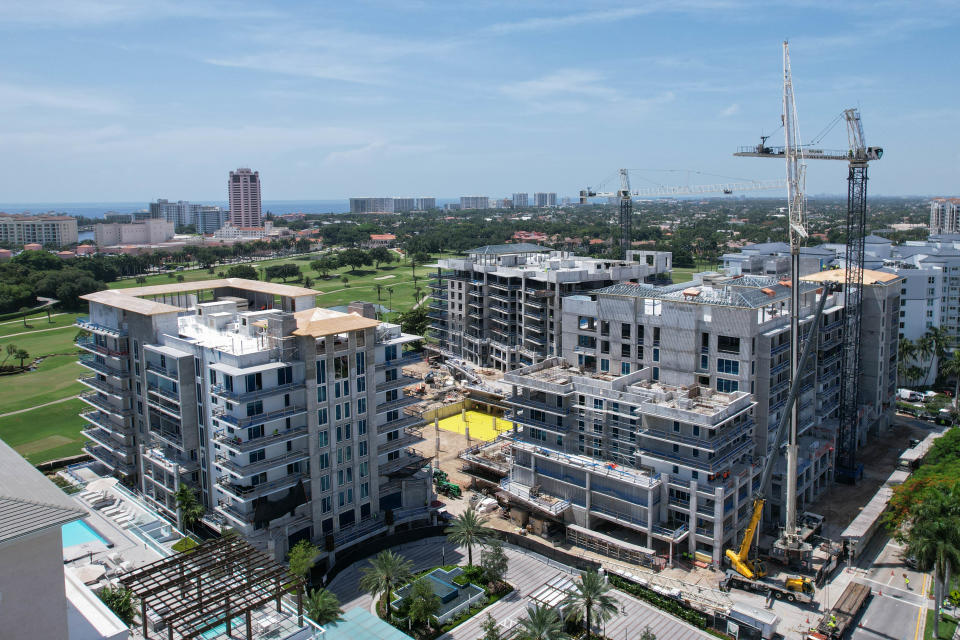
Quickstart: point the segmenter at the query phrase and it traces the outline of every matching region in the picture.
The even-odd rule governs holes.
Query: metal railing
[[[570,501],[556,497],[552,500],[547,499],[540,495],[531,495],[531,487],[524,485],[509,478],[503,478],[500,483],[500,487],[505,491],[554,515],[558,515],[567,509],[571,505]]]
[[[234,425],[243,428],[260,424],[274,420],[292,416],[306,412],[306,406],[295,405],[277,410],[263,413],[252,416],[239,417],[229,414],[222,408],[214,412],[214,417],[220,420]]]
[[[304,382],[293,382],[283,385],[262,388],[251,391],[244,391],[228,390],[221,384],[211,385],[211,394],[220,397],[233,401],[238,402],[264,397],[304,387]]]
[[[240,462],[218,453],[215,459],[215,464],[241,477],[251,476],[264,471],[295,462],[305,460],[309,458],[309,452],[305,450],[285,452],[280,456],[269,458],[254,462]]]
[[[271,434],[252,439],[242,440],[239,436],[228,434],[226,429],[220,429],[214,433],[213,439],[228,448],[243,452],[267,446],[276,443],[296,438],[302,437],[307,435],[308,431],[306,424],[300,426],[282,430],[276,430],[276,433]]]
[[[79,395],[80,399],[96,407],[109,414],[117,415],[123,417],[127,417],[132,413],[132,409],[126,409],[112,404],[99,396],[99,392],[92,391]]]
[[[126,336],[128,332],[124,329],[119,329],[96,323],[89,320],[89,316],[80,316],[75,319],[74,325],[85,330],[110,334],[116,336]]]

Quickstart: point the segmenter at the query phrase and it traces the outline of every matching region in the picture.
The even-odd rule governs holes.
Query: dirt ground
[[[894,470],[900,455],[908,446],[911,438],[924,439],[930,432],[931,424],[900,416],[896,416],[890,429],[884,435],[872,441],[858,452],[858,460],[864,463],[863,478],[854,485],[834,483],[828,491],[815,501],[807,506],[807,510],[824,515],[824,522],[822,536],[839,541],[842,532],[870,500]]]

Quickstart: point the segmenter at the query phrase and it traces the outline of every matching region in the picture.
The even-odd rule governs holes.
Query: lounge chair
[[[115,517],[114,522],[119,525],[122,525],[131,521],[135,519],[135,515],[128,513],[120,517]]]
[[[125,503],[118,502],[113,505],[109,507],[102,510],[101,511],[102,514],[109,517],[112,517],[126,509]]]
[[[94,491],[96,492],[91,492],[86,496],[82,499],[89,504],[91,504],[103,500],[106,496],[106,491]]]
[[[103,491],[90,490],[86,490],[81,492],[76,496],[84,500],[88,499],[90,497],[102,492]]]
[[[118,506],[118,498],[112,497],[92,505],[92,508],[102,512],[108,509]]]

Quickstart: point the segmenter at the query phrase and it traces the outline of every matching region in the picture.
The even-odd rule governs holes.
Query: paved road
[[[441,637],[441,640],[475,640],[483,635],[480,627],[488,611],[506,629],[527,611],[528,604],[527,595],[558,574],[575,574],[573,569],[510,545],[504,545],[509,561],[507,580],[516,587],[517,591],[487,608],[483,612]],[[620,601],[621,612],[605,624],[606,636],[614,640],[621,638],[634,639],[639,637],[647,625],[657,637],[681,640],[709,640],[711,636],[626,594],[615,592],[615,597]],[[413,561],[415,572],[437,565],[444,561],[449,564],[466,564],[466,550],[453,545],[442,538],[432,538],[392,549]],[[372,598],[360,590],[358,585],[360,570],[368,564],[362,560],[338,575],[328,587],[340,598],[344,609],[360,606],[370,609]],[[474,549],[475,558],[479,552]]]

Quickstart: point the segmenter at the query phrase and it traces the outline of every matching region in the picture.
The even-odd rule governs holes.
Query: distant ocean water
[[[128,213],[150,209],[147,202],[104,202],[82,203],[8,203],[0,202],[0,212],[13,213],[27,212],[38,213],[54,212],[69,215],[81,215],[92,218],[101,217],[108,212]],[[349,200],[334,200],[262,201],[262,211],[276,214],[297,213],[322,214],[337,214],[349,212]],[[228,201],[190,201],[195,203],[219,206],[228,208]],[[438,206],[460,200],[450,198],[437,198]]]
[[[88,217],[103,217],[106,212],[127,213],[150,209],[148,202],[99,202],[77,203],[10,203],[0,202],[0,212],[13,213],[20,213],[24,212],[37,213],[55,212],[70,215],[82,215]],[[302,201],[263,201],[262,210],[277,214],[294,213],[349,213],[349,200],[304,200]],[[228,207],[228,201],[190,201],[194,203]]]

